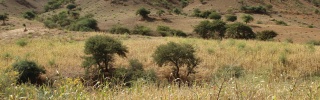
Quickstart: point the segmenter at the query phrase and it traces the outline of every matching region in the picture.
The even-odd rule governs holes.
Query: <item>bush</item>
[[[22,47],[26,46],[28,44],[25,39],[20,39],[15,43],[18,45]]]
[[[233,22],[237,20],[237,16],[233,15],[227,15],[225,16],[227,21]]]
[[[288,25],[286,22],[282,21],[274,20],[277,25],[289,26]]]
[[[75,4],[68,4],[66,8],[69,10],[71,10],[77,7]]]
[[[133,34],[148,35],[150,35],[151,31],[151,29],[145,26],[143,26],[137,25],[137,27],[136,25],[132,31]]]
[[[24,13],[23,16],[25,19],[31,20],[35,18],[36,17],[36,13],[33,11],[28,11]]]
[[[256,37],[257,39],[265,41],[265,40],[269,40],[272,39],[278,35],[275,31],[271,30],[265,30],[261,32],[257,32]]]
[[[3,25],[7,24],[4,22],[9,19],[8,14],[6,13],[2,13],[4,14],[0,14],[0,20],[4,21],[3,22],[2,25]]]
[[[46,72],[44,68],[40,67],[34,62],[32,61],[23,60],[21,61],[16,62],[12,65],[14,70],[18,72],[19,72],[18,82],[20,83],[24,83],[29,82],[34,83],[32,84],[36,83],[39,76],[39,75],[44,74],[46,73],[44,72]]]
[[[160,67],[164,65],[171,65],[173,66],[173,70],[172,72],[175,79],[180,78],[180,69],[181,67],[185,67],[187,68],[186,73],[186,77],[187,77],[191,74],[195,74],[194,67],[195,69],[200,62],[200,59],[196,57],[195,56],[195,51],[192,45],[186,44],[179,44],[172,42],[168,42],[170,43],[158,46],[156,50],[153,55],[153,58],[157,65],[161,66]]]
[[[69,30],[74,31],[86,31],[84,32],[91,31],[95,31],[100,29],[97,27],[97,21],[95,19],[91,18],[84,18],[82,19],[81,19],[70,25]]]
[[[242,17],[243,20],[246,24],[251,22],[255,19],[250,15],[248,15],[246,14],[242,16]]]
[[[83,58],[86,60],[83,62],[83,67],[85,67],[88,73],[91,71],[93,75],[93,76],[97,76],[100,79],[104,79],[104,77],[110,76],[110,71],[112,67],[112,63],[114,60],[114,55],[116,54],[120,56],[121,57],[126,57],[126,53],[128,52],[126,47],[121,44],[121,42],[117,41],[110,37],[97,35],[97,36],[90,37],[85,43],[85,48],[84,53],[88,55],[90,55]]]
[[[173,11],[174,13],[178,15],[182,14],[182,10],[178,8],[174,8]]]
[[[266,14],[267,12],[266,8],[265,8],[262,6],[242,6],[241,9],[243,11],[246,13],[253,13],[262,14]]]
[[[197,8],[193,10],[193,16],[196,17],[200,17],[201,13],[200,9],[198,8]]]
[[[180,30],[169,29],[171,28],[167,26],[159,26],[157,27],[157,31],[160,35],[161,33],[161,36],[177,36],[186,37],[187,35],[187,34]]]
[[[234,23],[227,26],[226,35],[224,35],[228,38],[241,39],[253,39],[255,38],[255,34],[252,30],[252,28],[242,23],[236,22],[238,23]]]
[[[216,12],[212,12],[208,17],[211,19],[220,20],[221,19],[221,15]]]
[[[46,12],[51,11],[49,10],[54,10],[60,8],[62,5],[70,3],[72,3],[76,0],[49,0],[48,2],[44,7]]]
[[[202,18],[208,18],[209,16],[213,11],[211,11],[208,10],[203,12],[200,14],[201,19]]]
[[[141,8],[136,11],[136,15],[139,15],[143,17],[141,18],[145,18],[143,19],[148,18],[149,18],[148,14],[152,13],[148,10],[144,8]]]
[[[129,34],[130,32],[130,30],[128,28],[120,26],[113,26],[109,31],[110,33],[115,34],[127,34],[125,33]]]

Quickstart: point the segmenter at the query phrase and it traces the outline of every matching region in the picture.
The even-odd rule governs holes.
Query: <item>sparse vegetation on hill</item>
[[[5,21],[9,19],[9,18],[7,13],[2,13],[4,14],[0,14],[0,21],[1,19],[3,23],[2,24],[2,25],[6,25]]]
[[[48,2],[44,7],[44,8],[46,12],[60,8],[64,5],[70,3],[72,3],[76,0],[49,0]]]
[[[33,11],[28,11],[24,13],[23,16],[25,18],[29,20],[31,20],[35,18],[36,17],[36,13]]]

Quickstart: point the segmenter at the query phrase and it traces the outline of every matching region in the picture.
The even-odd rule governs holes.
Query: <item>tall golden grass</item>
[[[111,89],[106,87],[92,90],[84,86],[76,79],[84,75],[84,70],[81,66],[85,40],[89,37],[98,34],[107,35],[103,33],[71,34],[66,35],[50,36],[43,36],[36,38],[26,38],[27,45],[23,47],[16,44],[17,39],[9,40],[1,40],[0,47],[0,53],[1,57],[0,64],[2,70],[10,68],[12,64],[19,59],[27,59],[35,61],[40,65],[44,66],[47,70],[46,76],[50,78],[58,76],[60,80],[55,83],[59,87],[54,88],[46,87],[36,87],[28,85],[10,85],[7,90],[0,91],[0,97],[11,99],[18,99],[22,97],[33,99],[49,98],[56,99],[211,99],[286,99],[317,99],[320,95],[318,88],[320,84],[315,73],[319,72],[320,64],[319,47],[311,45],[299,44],[294,44],[282,42],[266,42],[250,40],[240,40],[226,39],[221,41],[213,40],[207,40],[192,38],[162,37],[152,37],[121,35],[108,35],[121,41],[124,45],[128,47],[129,52],[126,58],[117,57],[114,63],[115,67],[123,67],[128,66],[128,59],[139,59],[143,64],[145,69],[154,69],[159,77],[163,80],[170,74],[171,66],[159,67],[153,62],[152,55],[154,51],[160,44],[164,44],[170,41],[181,43],[186,43],[191,44],[197,49],[197,56],[201,58],[202,62],[196,70],[198,72],[193,76],[198,82],[192,86],[185,86],[179,87],[173,84],[163,85],[158,85],[146,82],[142,80],[135,83],[133,87],[129,88],[119,87],[120,89],[115,88]],[[213,76],[218,68],[226,65],[241,66],[246,70],[246,76],[240,79],[218,80],[212,81]],[[10,80],[9,75],[3,75],[0,86],[6,86],[4,79]],[[40,93],[46,93],[41,98]]]

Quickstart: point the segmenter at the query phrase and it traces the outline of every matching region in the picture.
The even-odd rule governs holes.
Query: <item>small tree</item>
[[[257,39],[265,41],[268,40],[272,39],[278,35],[275,31],[271,30],[265,30],[261,32],[257,32]]]
[[[180,68],[185,67],[187,67],[187,72],[186,76],[188,77],[190,74],[194,74],[195,73],[194,68],[196,68],[198,64],[199,66],[200,61],[201,60],[194,55],[195,51],[192,45],[186,44],[180,44],[172,42],[168,42],[170,43],[158,46],[156,50],[153,55],[153,58],[157,65],[161,66],[159,67],[166,65],[174,66],[172,73],[173,73],[174,78],[178,79],[179,78],[181,77],[179,71],[180,73]]]
[[[224,38],[224,34],[226,29],[226,23],[220,20],[216,20],[212,22],[208,21],[204,21],[200,22],[201,23],[196,26],[195,25],[194,31],[198,34],[203,38],[207,39],[212,38],[218,38],[218,36],[221,40],[223,36]]]
[[[243,21],[247,24],[248,23],[252,22],[254,19],[251,15],[246,14],[242,16]]]
[[[237,20],[237,16],[233,15],[227,15],[225,16],[227,21],[233,22]]]
[[[210,21],[206,20],[205,21],[201,21],[199,24],[194,27],[194,32],[195,32],[201,36],[203,38],[208,39],[212,37],[212,33],[211,35],[212,29],[212,25]]]
[[[138,15],[142,16],[143,19],[149,18],[148,14],[152,13],[148,10],[144,8],[141,8],[137,10],[136,15]]]
[[[0,14],[0,20],[4,21],[3,22],[2,25],[6,25],[5,21],[8,20],[8,14],[6,13],[2,14]]]
[[[121,44],[121,42],[117,41],[110,37],[97,35],[97,36],[90,37],[85,43],[85,48],[84,53],[91,56],[89,56],[85,57],[85,62],[84,60],[83,65],[89,72],[90,67],[94,73],[98,74],[99,78],[103,78],[103,76],[108,76],[112,67],[112,63],[114,60],[114,55],[116,54],[120,56],[121,57],[126,57],[126,53],[128,52],[126,47]]]
[[[248,26],[242,23],[238,22],[236,23],[234,23],[227,26],[227,28],[226,32],[225,37],[229,38],[240,39],[251,39],[255,38],[255,33],[252,31],[251,27]]]
[[[19,72],[18,82],[21,83],[31,82],[32,84],[36,83],[38,78],[39,78],[39,75],[44,74],[46,73],[44,72],[46,72],[44,68],[38,66],[35,62],[26,60],[24,60],[16,62],[12,65],[14,70],[18,72]]]

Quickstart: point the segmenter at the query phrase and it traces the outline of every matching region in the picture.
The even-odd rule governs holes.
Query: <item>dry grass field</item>
[[[250,40],[240,40],[226,39],[221,41],[213,40],[207,40],[192,38],[162,37],[151,37],[128,35],[112,35],[104,33],[93,33],[77,34],[69,33],[68,35],[46,36],[42,36],[35,38],[29,38],[6,40],[2,40],[0,44],[1,46],[0,50],[1,58],[0,66],[7,66],[0,68],[4,71],[11,67],[12,63],[20,59],[27,59],[35,61],[46,69],[47,73],[43,77],[51,78],[55,80],[54,87],[46,86],[37,87],[29,85],[14,85],[14,78],[17,74],[13,72],[2,72],[0,97],[7,99],[23,99],[27,98],[32,99],[130,99],[194,99],[215,99],[219,97],[221,99],[316,99],[320,96],[318,75],[320,66],[319,47],[312,45],[294,44],[283,42],[266,42]],[[103,87],[95,89],[92,87],[83,85],[80,80],[84,73],[84,70],[81,65],[84,47],[84,41],[89,37],[97,34],[108,35],[121,41],[124,45],[128,47],[129,52],[126,58],[117,57],[114,64],[117,67],[123,67],[128,66],[128,59],[139,59],[143,64],[145,69],[153,69],[163,82],[159,83],[154,83],[142,80],[136,81],[132,87],[128,88],[120,85],[114,88]],[[197,82],[191,86],[183,86],[179,88],[176,84],[169,84],[165,82],[165,76],[170,74],[170,66],[162,67],[158,67],[153,61],[151,56],[156,47],[169,41],[192,44],[196,49],[197,56],[201,58],[202,62],[196,70],[197,72],[194,76]],[[217,79],[213,79],[217,69],[226,65],[235,66],[241,66],[245,69],[245,73],[243,77],[224,80],[224,78]],[[23,41],[27,44],[22,47],[16,43]],[[96,85],[107,84],[109,83],[102,83]]]

